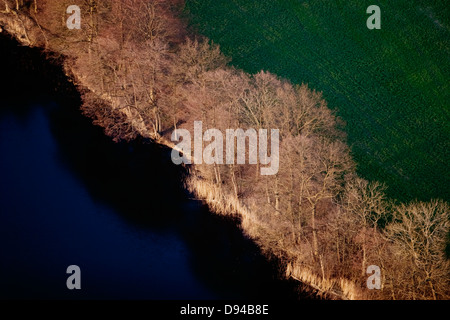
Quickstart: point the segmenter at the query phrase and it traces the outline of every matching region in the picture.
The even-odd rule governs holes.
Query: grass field
[[[253,73],[263,69],[289,79],[294,83],[308,83],[311,88],[322,91],[330,108],[338,110],[338,114],[347,122],[346,129],[354,157],[358,164],[358,172],[366,179],[385,182],[389,186],[388,193],[391,197],[401,200],[440,198],[450,201],[450,176],[448,168],[450,157],[450,8],[446,1],[392,0],[367,1],[363,0],[314,0],[310,1],[284,0],[187,0],[186,11],[194,28],[221,46],[223,52],[232,58],[232,64],[249,72]],[[371,3],[381,7],[381,30],[369,30],[366,26],[367,15],[366,10]]]

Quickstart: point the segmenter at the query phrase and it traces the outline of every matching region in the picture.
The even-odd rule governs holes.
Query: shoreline
[[[248,208],[232,195],[225,194],[215,186],[195,174],[196,169],[194,165],[189,165],[187,179],[183,182],[187,190],[192,193],[200,200],[207,205],[211,212],[220,215],[236,217],[240,219],[240,225],[237,225],[243,233],[254,241],[269,260],[272,256],[280,260],[286,279],[293,279],[300,282],[300,286],[307,286],[316,296],[328,299],[336,299],[345,300],[364,299],[363,295],[352,282],[345,279],[329,279],[320,277],[296,260],[296,248],[284,247],[278,243],[274,245],[265,243],[257,235],[262,232],[272,238],[270,226],[259,220],[254,212],[254,208]],[[45,33],[34,20],[21,12],[10,11],[12,13],[0,13],[0,28],[23,46],[47,51],[45,40],[41,38]],[[83,75],[76,73],[67,57],[61,57],[61,68],[68,81],[75,85],[78,93],[85,90],[94,94],[105,103],[109,105],[121,104],[104,92],[99,92],[85,81]],[[132,126],[144,138],[149,139],[155,143],[181,152],[173,142],[162,136],[155,136],[146,129],[142,119],[136,119],[128,108],[120,111],[129,119]]]

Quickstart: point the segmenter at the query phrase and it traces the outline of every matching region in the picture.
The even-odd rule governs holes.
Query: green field
[[[339,0],[187,0],[186,11],[193,27],[199,32],[219,44],[225,54],[232,58],[231,64],[252,73],[267,70],[296,83],[308,83],[310,87],[322,92],[330,108],[338,110],[338,114],[347,122],[346,129],[354,158],[358,164],[358,172],[366,179],[385,182],[388,186],[388,194],[392,197],[401,200],[440,198],[450,201],[450,177],[448,168],[450,153],[450,8],[446,1],[390,0],[369,1]],[[367,15],[366,10],[371,3],[381,7],[381,30],[369,30],[366,26]]]

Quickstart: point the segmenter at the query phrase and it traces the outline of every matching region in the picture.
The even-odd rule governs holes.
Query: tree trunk
[[[237,183],[236,178],[236,176],[234,170],[234,165],[229,165],[229,167],[231,174],[231,180],[233,185],[234,193],[237,200],[238,197],[238,192],[239,192]]]
[[[324,282],[325,278],[325,274],[323,261],[322,254],[320,256],[319,254],[320,266],[322,274],[322,279]]]
[[[426,271],[426,278],[427,276],[426,280],[429,284],[432,294],[433,298],[433,300],[437,300],[437,298],[433,283],[432,282],[430,277],[429,272]]]
[[[280,200],[279,196],[278,179],[278,175],[276,175],[275,178],[275,188],[274,192],[275,196],[275,207],[276,213],[274,214],[279,215],[280,213]]]
[[[271,203],[268,184],[267,182],[266,186],[266,190],[267,204],[270,205]]]
[[[316,207],[316,203],[313,204],[313,205],[311,217],[312,236],[313,238],[313,250],[314,258],[317,258],[318,254],[318,244],[316,227],[315,220]]]
[[[366,275],[366,247],[365,230],[365,226],[363,229],[362,250],[362,256],[361,269],[362,267],[361,273],[363,277]]]
[[[177,125],[176,116],[175,118],[175,113],[174,111],[173,121],[174,131],[176,139],[178,140]]]
[[[336,251],[338,263],[339,265],[341,262],[340,254],[339,241],[339,232],[336,240]]]
[[[220,168],[216,165],[218,164],[214,163],[214,171],[216,180],[216,184],[220,187],[221,187],[221,179]]]

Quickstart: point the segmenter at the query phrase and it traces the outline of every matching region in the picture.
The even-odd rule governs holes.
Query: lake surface
[[[243,236],[235,221],[214,215],[184,190],[181,184],[183,169],[172,164],[169,150],[141,140],[130,143],[114,143],[87,119],[83,117],[78,109],[79,101],[70,93],[52,92],[58,80],[49,80],[55,71],[40,58],[37,51],[18,47],[10,40],[0,37],[0,61],[10,61],[1,65],[0,100],[0,299],[57,299],[298,299],[295,282],[278,280],[277,264],[265,260],[253,242]],[[75,264],[81,268],[81,290],[68,290],[66,268]]]

